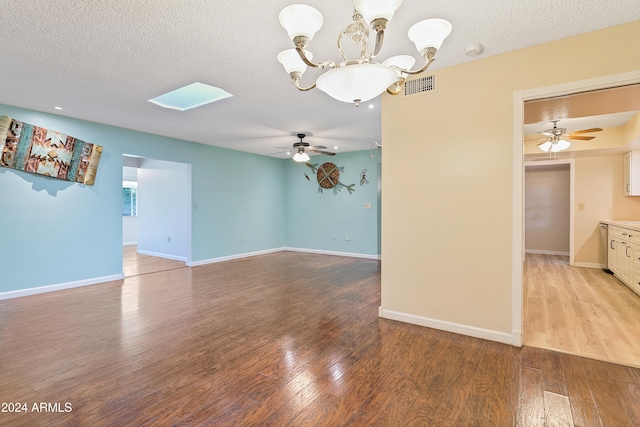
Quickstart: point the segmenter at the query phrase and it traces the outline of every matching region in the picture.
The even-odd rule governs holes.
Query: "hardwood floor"
[[[181,268],[129,277],[120,281],[9,300],[0,301],[0,402],[27,403],[26,413],[0,412],[0,426],[381,426],[640,426],[640,370],[529,347],[520,348],[379,318],[377,312],[380,301],[380,266],[378,261],[289,252],[282,252],[191,268]],[[43,401],[48,412],[34,411]]]
[[[163,258],[140,254],[137,253],[137,245],[130,245],[128,246],[123,246],[123,270],[126,277],[136,276],[137,275],[180,268],[184,268],[186,266],[185,262]]]
[[[640,367],[640,297],[614,277],[600,269],[573,267],[569,265],[568,257],[532,254],[527,254],[525,262],[524,315],[524,341],[526,345],[550,349],[610,362]]]

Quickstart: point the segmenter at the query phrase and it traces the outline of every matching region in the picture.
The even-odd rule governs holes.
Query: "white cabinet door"
[[[621,241],[619,247],[618,251],[619,263],[619,270],[617,273],[620,279],[627,285],[631,285],[632,281],[633,257],[633,246],[626,241]]]
[[[627,152],[624,156],[624,164],[623,168],[624,174],[624,196],[640,196],[640,150]]]
[[[618,251],[616,250],[617,242],[614,236],[609,233],[608,242],[608,269],[614,273],[616,273],[618,268],[617,255]]]

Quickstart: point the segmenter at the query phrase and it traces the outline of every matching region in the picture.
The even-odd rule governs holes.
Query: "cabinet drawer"
[[[619,227],[610,225],[608,228],[608,232],[609,236],[613,236],[619,239],[628,238],[629,230]]]
[[[640,246],[640,231],[634,230],[633,232],[632,230],[633,238],[632,240],[635,245]]]

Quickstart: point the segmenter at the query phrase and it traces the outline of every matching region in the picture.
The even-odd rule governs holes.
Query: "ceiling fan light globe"
[[[414,43],[418,51],[421,52],[425,49],[431,47],[439,50],[443,42],[450,34],[452,30],[452,25],[447,20],[436,18],[432,19],[426,19],[415,24],[409,29],[408,34],[409,39]]]
[[[293,156],[293,160],[297,162],[301,162],[303,161],[302,157],[302,153],[298,152]]]
[[[298,36],[303,36],[311,40],[315,34],[323,26],[323,18],[321,13],[316,9],[310,6],[301,4],[294,4],[284,8],[279,15],[279,20],[281,25],[287,32],[291,40]]]
[[[561,139],[557,141],[557,142],[551,149],[552,152],[557,152],[562,151],[568,149],[571,145],[572,144],[568,141],[563,139]]]
[[[308,154],[305,153],[307,152],[302,152],[300,158],[302,159],[299,161],[304,162],[306,162],[310,160],[310,158]]]
[[[369,24],[376,19],[383,18],[390,22],[395,12],[401,5],[403,0],[354,0],[354,6],[357,11],[361,13],[366,23]]]
[[[307,66],[300,57],[299,53],[294,49],[288,49],[281,52],[277,55],[277,59],[283,66],[288,74],[290,74],[293,72],[298,72],[303,75],[307,68]],[[304,53],[310,61],[313,57],[311,53],[305,50]]]
[[[540,149],[545,152],[549,152],[550,149],[552,145],[551,141],[547,141],[545,142],[539,146]]]

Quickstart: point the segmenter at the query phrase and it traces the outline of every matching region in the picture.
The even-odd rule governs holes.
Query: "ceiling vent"
[[[434,74],[416,79],[410,80],[405,81],[404,86],[405,87],[404,94],[406,96],[420,95],[428,93],[436,92],[436,78],[435,74]]]

